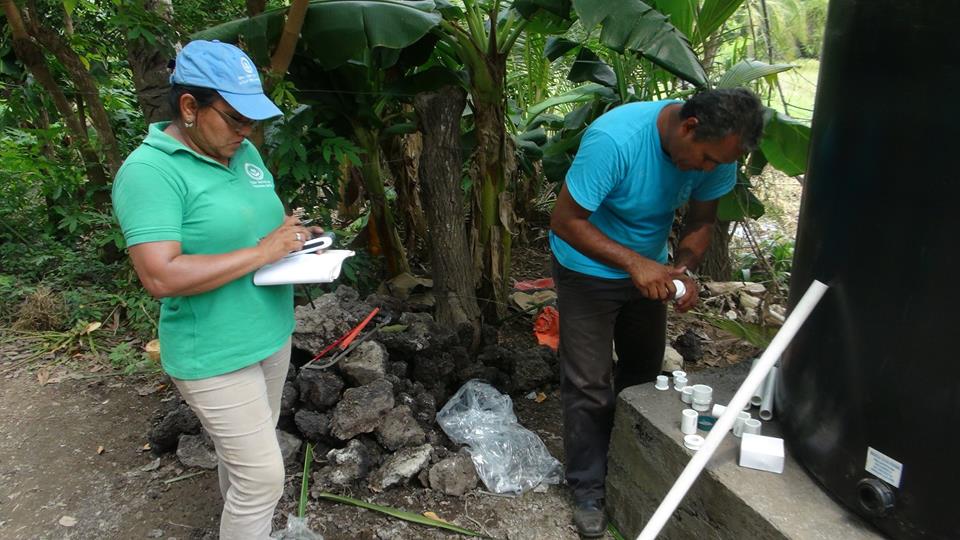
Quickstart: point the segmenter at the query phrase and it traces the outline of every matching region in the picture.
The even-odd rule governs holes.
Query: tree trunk
[[[37,23],[37,18],[33,18],[33,34],[39,43],[56,57],[67,71],[78,90],[83,96],[93,126],[97,133],[102,153],[106,161],[108,172],[111,177],[116,174],[122,162],[119,147],[108,115],[99,94],[96,82],[84,65],[79,56],[63,38],[60,34],[51,29]]]
[[[266,0],[246,0],[245,4],[248,17],[254,17],[260,14],[265,10],[266,4]]]
[[[370,205],[370,217],[368,221],[369,240],[372,254],[382,254],[386,259],[389,278],[409,271],[409,264],[397,231],[393,215],[386,197],[381,168],[381,155],[379,143],[379,132],[366,128],[355,126],[354,130],[357,140],[365,151],[362,172],[364,184]]]
[[[427,224],[418,188],[420,184],[418,167],[423,150],[422,133],[393,136],[383,145],[387,163],[393,176],[397,195],[397,208],[405,235],[403,242],[408,255],[415,254],[419,240],[429,241]]]
[[[167,103],[169,91],[169,62],[174,56],[174,44],[162,41],[152,44],[142,38],[127,41],[127,58],[131,69],[140,107],[144,115],[144,121],[148,124],[171,119],[171,112]],[[173,20],[173,8],[171,0],[147,0],[144,5],[144,9],[155,13],[168,22]],[[160,40],[164,40],[165,36],[156,36]]]
[[[105,189],[109,184],[108,176],[97,154],[92,147],[80,120],[50,71],[40,47],[28,34],[19,11],[13,0],[1,0],[13,39],[13,48],[16,55],[27,68],[37,81],[49,94],[54,104],[73,136],[72,144],[81,154],[89,184],[85,191],[93,191],[94,202],[103,208],[109,201],[109,192]]]
[[[730,236],[729,232],[731,221],[717,221],[714,226],[710,244],[698,269],[698,273],[715,281],[729,281],[732,277],[732,266],[729,251]]]
[[[508,285],[511,261],[511,248],[514,229],[513,195],[507,190],[507,170],[512,170],[509,164],[515,161],[505,128],[504,80],[506,56],[498,53],[487,56],[484,65],[473,66],[472,79],[475,85],[479,81],[485,81],[483,87],[472,87],[473,107],[477,146],[473,156],[475,205],[473,215],[475,263],[482,271],[479,295],[483,304],[482,309],[490,319],[501,318],[506,314]]]
[[[475,297],[475,269],[470,263],[468,239],[463,219],[464,205],[463,193],[460,185],[462,161],[460,146],[460,119],[465,106],[465,91],[458,87],[448,86],[438,91],[418,94],[414,101],[423,138],[423,151],[420,157],[419,175],[431,238],[431,259],[435,296],[437,300],[436,318],[440,324],[470,331],[472,348],[476,348],[479,343],[481,327],[480,310]]]

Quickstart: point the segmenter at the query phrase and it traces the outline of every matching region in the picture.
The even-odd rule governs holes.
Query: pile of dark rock
[[[557,382],[559,374],[555,352],[531,345],[521,351],[498,346],[496,329],[485,328],[480,353],[473,355],[467,350],[472,333],[438,325],[429,313],[412,311],[410,306],[391,296],[372,295],[362,300],[354,290],[344,286],[297,309],[291,366],[284,386],[278,436],[289,468],[301,464],[306,440],[314,445],[315,466],[311,484],[315,491],[328,491],[337,487],[364,486],[376,492],[417,479],[423,486],[459,496],[477,486],[477,476],[469,456],[450,442],[435,421],[436,411],[468,380],[477,378],[489,382],[504,392],[519,393],[542,389]],[[148,436],[156,453],[175,450],[185,466],[215,468],[217,458],[196,417],[184,402],[176,402]],[[368,325],[357,344],[334,365],[321,369],[303,367],[311,358],[360,323],[376,307],[380,311]],[[329,363],[330,354],[315,363]],[[365,335],[376,327],[375,335]]]

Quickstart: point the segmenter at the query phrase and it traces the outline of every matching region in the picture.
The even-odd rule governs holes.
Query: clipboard
[[[348,258],[355,255],[355,251],[345,250],[327,250],[308,253],[296,253],[286,257],[274,263],[263,266],[254,273],[253,281],[256,286],[268,286],[286,284],[328,283],[335,281],[340,275],[343,262]]]

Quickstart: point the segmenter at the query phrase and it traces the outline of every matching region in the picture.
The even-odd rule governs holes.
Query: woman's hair
[[[171,87],[168,97],[168,103],[171,113],[171,120],[179,120],[181,117],[179,102],[182,95],[189,94],[195,98],[198,104],[198,108],[203,108],[211,106],[219,96],[218,92],[212,89],[192,86],[174,84]]]
[[[704,90],[698,93],[684,103],[679,115],[683,119],[696,116],[698,122],[694,132],[696,140],[713,140],[720,139],[730,134],[735,134],[739,136],[741,146],[744,151],[751,151],[757,147],[764,127],[763,113],[764,109],[758,97],[750,90],[742,88]]]

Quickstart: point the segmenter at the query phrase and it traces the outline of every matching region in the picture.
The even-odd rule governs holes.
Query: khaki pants
[[[173,380],[183,397],[197,415],[214,443],[219,461],[219,483],[224,502],[220,526],[220,540],[267,539],[271,531],[273,513],[283,491],[285,469],[275,430],[279,416],[281,396],[290,358],[290,340],[277,352],[260,362],[227,374],[196,380]]]

